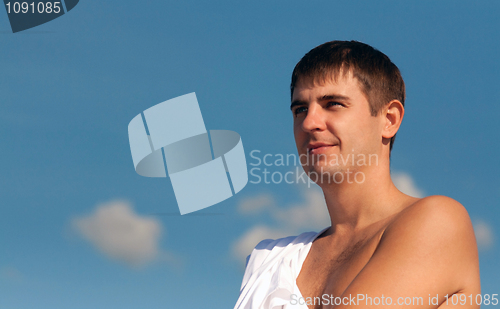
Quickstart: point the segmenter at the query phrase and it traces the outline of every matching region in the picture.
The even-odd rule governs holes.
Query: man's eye
[[[305,107],[299,107],[294,110],[294,115],[296,116],[301,113],[307,111],[307,108]]]
[[[328,102],[328,106],[342,106],[344,105],[338,102]]]

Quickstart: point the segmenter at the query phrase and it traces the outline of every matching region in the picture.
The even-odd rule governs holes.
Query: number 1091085
[[[61,2],[38,2],[36,5],[35,2],[27,3],[29,2],[9,2],[5,4],[7,9],[7,14],[14,13],[38,13],[40,14],[45,13],[49,14],[53,13],[57,14],[61,12]]]

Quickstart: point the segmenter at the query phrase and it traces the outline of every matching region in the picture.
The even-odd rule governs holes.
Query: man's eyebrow
[[[344,96],[342,95],[332,94],[328,94],[317,98],[318,101],[337,100],[344,101],[349,101],[349,97]]]
[[[290,110],[291,110],[296,106],[301,106],[309,104],[305,101],[298,100],[294,100],[294,102],[293,100],[290,106]]]
[[[346,102],[349,101],[349,97],[343,96],[344,95],[330,94],[326,94],[328,95],[324,95],[317,98],[317,101],[326,101],[335,100],[342,101]],[[291,102],[290,108],[292,111],[293,107],[298,106],[308,105],[308,103],[307,101],[295,100]]]

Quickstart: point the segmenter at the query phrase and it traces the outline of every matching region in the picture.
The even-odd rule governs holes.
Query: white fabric
[[[292,236],[275,240],[269,239],[261,241],[252,252],[248,259],[247,265],[243,279],[239,298],[234,308],[239,309],[307,309],[306,304],[300,305],[297,301],[291,302],[292,299],[298,300],[301,296],[300,292],[296,284],[296,280],[309,251],[314,240],[328,228],[326,228],[318,233],[312,232],[307,232],[296,236]]]

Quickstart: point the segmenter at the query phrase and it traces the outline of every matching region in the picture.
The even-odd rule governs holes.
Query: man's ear
[[[390,139],[396,134],[401,124],[404,114],[404,107],[402,103],[398,100],[393,100],[388,103],[385,107],[383,111],[384,117],[384,125],[382,133],[382,137]]]

